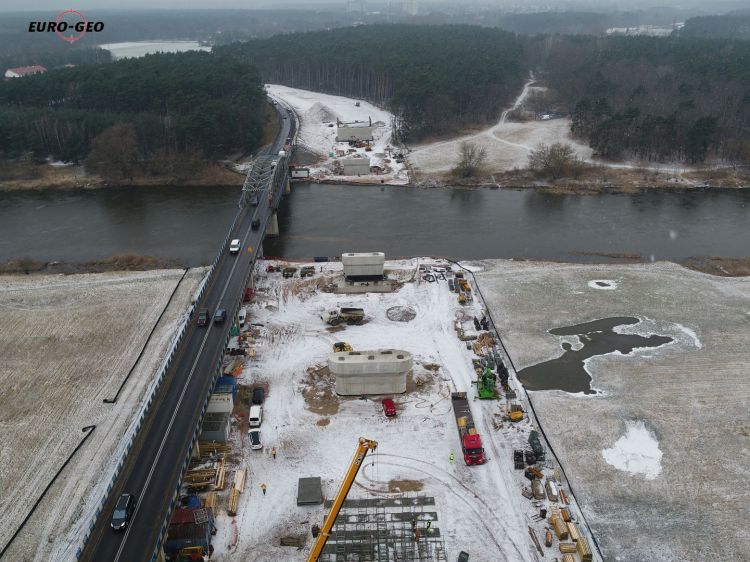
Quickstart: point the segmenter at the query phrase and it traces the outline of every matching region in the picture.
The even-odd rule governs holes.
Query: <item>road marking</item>
[[[146,481],[138,496],[138,501],[130,521],[135,520],[144,497],[145,492],[148,488],[154,472],[159,460],[175,419],[180,408],[190,382],[195,372],[197,364],[201,357],[213,324],[209,324],[194,362],[176,405],[168,426],[165,432],[156,456],[150,470]],[[234,260],[233,264],[226,282],[218,301],[217,306],[220,305],[232,279],[239,260]],[[120,558],[132,528],[129,524],[113,562],[117,562]],[[253,231],[249,228],[243,239],[243,245],[247,242],[248,236]]]

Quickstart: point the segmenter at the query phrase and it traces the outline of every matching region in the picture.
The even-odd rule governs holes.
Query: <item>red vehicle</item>
[[[243,298],[243,302],[248,302],[252,299],[253,293],[252,289],[250,288],[245,288]]]
[[[382,401],[383,410],[386,417],[393,417],[397,415],[396,407],[392,399],[387,398]]]
[[[476,430],[471,413],[466,392],[460,392],[451,394],[454,412],[456,418],[461,446],[466,466],[484,464],[486,460],[480,436]]]

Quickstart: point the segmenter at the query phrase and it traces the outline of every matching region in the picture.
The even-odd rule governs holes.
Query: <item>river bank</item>
[[[157,175],[139,176],[119,182],[108,181],[97,175],[87,173],[82,165],[61,165],[39,164],[32,162],[17,162],[5,162],[0,165],[0,191],[31,190],[92,189],[112,187],[140,187],[171,186],[175,185],[195,187],[238,187],[243,184],[244,175],[230,170],[218,162],[207,163],[204,167],[188,177],[172,175]]]

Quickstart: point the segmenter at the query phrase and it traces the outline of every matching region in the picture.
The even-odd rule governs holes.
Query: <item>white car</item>
[[[239,253],[240,247],[241,247],[241,243],[239,239],[233,239],[230,243],[229,250],[230,254],[234,255]]]
[[[245,308],[241,308],[238,314],[238,319],[240,326],[244,326],[246,320],[247,312]]]
[[[263,448],[260,429],[250,429],[248,432],[250,442],[250,446],[252,450],[259,450]]]

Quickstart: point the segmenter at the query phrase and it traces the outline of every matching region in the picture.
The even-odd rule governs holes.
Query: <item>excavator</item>
[[[374,451],[377,447],[377,442],[360,436],[356,451],[333,502],[330,510],[326,518],[307,559],[307,562],[317,562],[327,542],[334,524],[354,481],[368,451]]]

